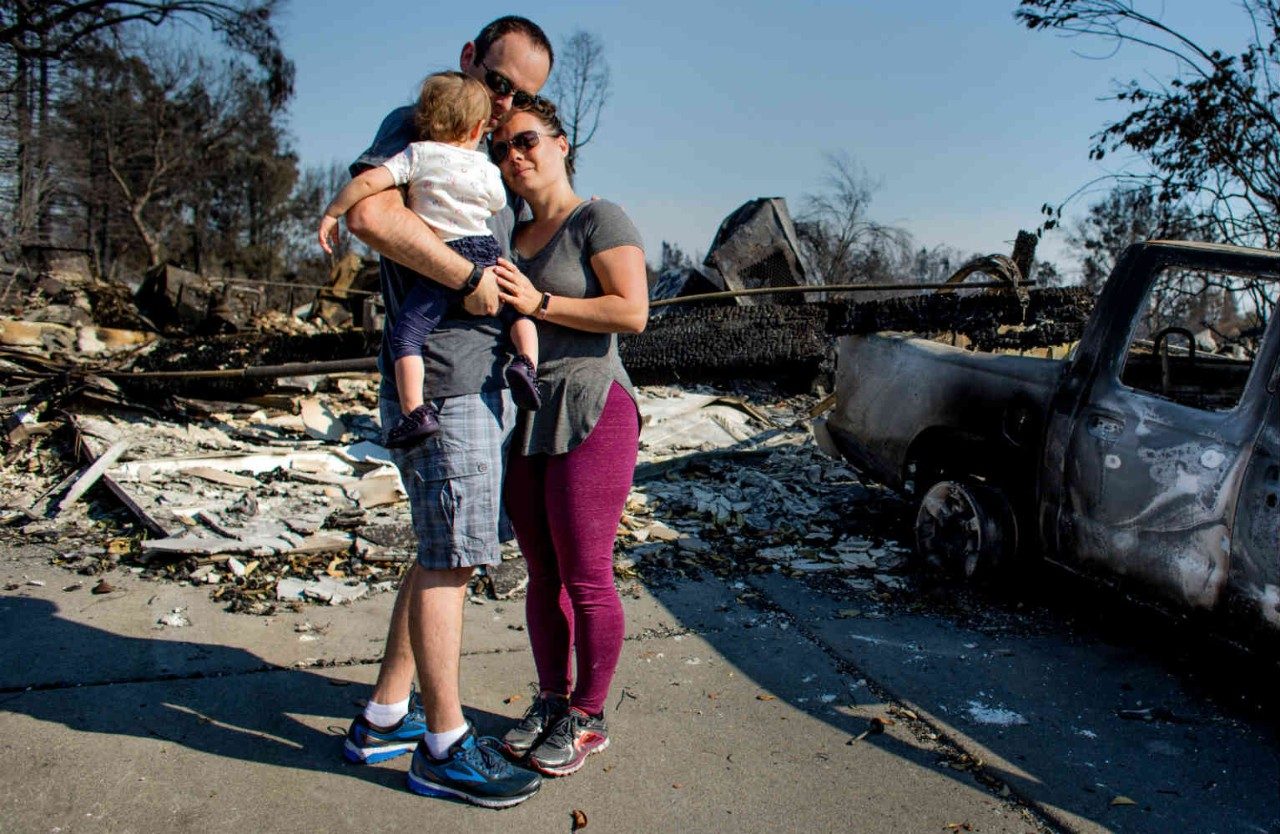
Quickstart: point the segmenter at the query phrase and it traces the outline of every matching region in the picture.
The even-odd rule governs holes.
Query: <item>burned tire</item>
[[[968,479],[938,480],[923,494],[914,523],[917,553],[928,566],[965,579],[972,579],[990,576],[1000,567],[1011,562],[1017,546],[1017,531],[1015,517],[1009,502],[997,487]]]

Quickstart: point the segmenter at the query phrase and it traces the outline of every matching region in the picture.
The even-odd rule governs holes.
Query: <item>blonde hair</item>
[[[446,71],[430,75],[423,81],[415,109],[414,120],[419,139],[447,142],[457,142],[465,140],[477,124],[488,121],[491,115],[491,102],[488,92],[480,82],[458,71]]]

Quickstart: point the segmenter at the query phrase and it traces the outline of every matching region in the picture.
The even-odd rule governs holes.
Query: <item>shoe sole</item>
[[[523,750],[518,750],[503,742],[499,746],[500,752],[509,760],[515,763],[519,763],[525,759],[533,746],[528,747]]]
[[[539,763],[537,759],[531,756],[528,759],[529,765],[539,772],[547,776],[558,777],[570,775],[583,767],[587,758],[591,755],[607,749],[609,745],[609,739],[605,738],[602,743],[593,747],[568,764],[560,767],[547,766]]]
[[[508,371],[504,376],[512,395],[513,400],[520,409],[528,411],[538,411],[541,406],[540,394],[536,386],[532,385],[521,374]]]
[[[484,808],[500,809],[514,806],[521,803],[535,795],[540,788],[540,784],[528,793],[512,797],[494,797],[478,796],[459,789],[422,779],[409,770],[407,774],[407,784],[410,791],[418,795],[442,798],[457,798]]]
[[[355,764],[374,764],[389,760],[413,751],[417,745],[417,740],[400,744],[381,746],[374,748],[361,748],[348,739],[344,744],[343,755],[346,760]]]
[[[439,427],[432,430],[415,434],[395,440],[387,439],[383,446],[385,448],[409,448],[434,435],[439,433]]]

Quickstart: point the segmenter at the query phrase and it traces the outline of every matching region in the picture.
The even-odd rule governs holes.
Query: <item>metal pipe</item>
[[[294,363],[233,369],[169,371],[132,372],[100,374],[115,379],[216,379],[247,378],[260,379],[293,376],[309,376],[353,372],[361,372],[377,370],[377,357],[362,357],[353,359],[303,363]]]
[[[233,277],[211,277],[207,279],[214,282],[245,284],[255,286],[270,286],[300,288],[318,292],[330,288],[328,285],[319,285],[260,279]],[[378,291],[347,288],[342,292],[359,295],[372,295]]]
[[[708,293],[651,301],[650,308],[697,301],[726,299],[741,296],[773,294],[855,292],[905,290],[920,290],[953,292],[959,289],[986,289],[997,288],[1010,289],[1013,285],[1006,281],[955,284],[921,283],[890,283],[770,287]],[[1018,287],[1035,286],[1035,281],[1023,280],[1016,283]]]

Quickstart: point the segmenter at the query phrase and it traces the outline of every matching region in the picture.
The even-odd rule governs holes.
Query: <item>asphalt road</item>
[[[49,564],[44,547],[18,547],[0,552],[0,607],[0,830],[32,832],[165,831],[569,831],[574,809],[585,813],[590,831],[1122,832],[1280,832],[1280,773],[1272,713],[1267,709],[1273,661],[1230,649],[1069,582],[990,594],[929,585],[888,597],[828,578],[820,583],[773,573],[731,578],[660,576],[623,584],[628,636],[607,712],[613,745],[575,776],[547,782],[537,797],[500,813],[412,795],[403,786],[407,757],[364,769],[340,761],[340,736],[374,678],[391,595],[264,618],[224,613],[204,589],[143,580],[121,569],[107,575],[116,592],[90,595],[92,582]],[[520,601],[467,605],[463,689],[468,709],[483,730],[500,734],[528,703],[533,675]],[[156,622],[176,608],[190,624],[176,627]]]

